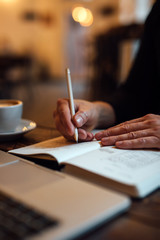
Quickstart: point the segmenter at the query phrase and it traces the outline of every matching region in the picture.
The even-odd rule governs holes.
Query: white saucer
[[[32,121],[23,119],[22,118],[19,124],[16,129],[12,132],[0,133],[0,141],[12,140],[18,138],[24,134],[34,129],[35,127],[36,129],[36,123]]]

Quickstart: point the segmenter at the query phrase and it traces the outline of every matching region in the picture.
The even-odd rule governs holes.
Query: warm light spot
[[[30,127],[35,127],[35,123],[34,122],[30,122],[29,126],[30,124]]]
[[[87,13],[86,14],[86,9],[82,7],[77,7],[73,9],[72,14],[73,19],[78,22],[84,21],[86,17]]]
[[[89,9],[82,7],[75,7],[72,12],[72,16],[75,21],[80,23],[83,26],[90,26],[93,22],[93,17],[92,13]]]
[[[93,22],[93,17],[92,12],[88,9],[86,9],[87,15],[85,20],[79,23],[83,26],[91,26]]]
[[[27,127],[23,127],[22,131],[25,132],[23,131],[27,131]]]

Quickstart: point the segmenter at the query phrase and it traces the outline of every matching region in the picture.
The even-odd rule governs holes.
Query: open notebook
[[[26,147],[13,150],[9,151],[12,153],[22,155],[28,155],[34,157],[50,159],[56,161],[60,164],[65,164],[64,171],[68,173],[98,184],[118,190],[128,194],[135,197],[143,197],[159,187],[160,185],[160,151],[156,150],[126,150],[118,149],[113,146],[109,147],[102,147],[100,142],[96,141],[79,143],[78,144],[71,142],[67,141],[64,137],[60,137],[52,139],[43,142]]]
[[[44,168],[13,155],[0,151],[0,239],[5,239],[9,240],[18,239],[41,239],[46,240],[51,239],[58,240],[66,239],[72,239],[97,226],[103,222],[111,219],[121,213],[127,210],[130,205],[130,200],[125,196],[106,189],[101,188],[65,174]]]

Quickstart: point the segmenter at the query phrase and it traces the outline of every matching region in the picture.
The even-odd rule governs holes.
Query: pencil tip
[[[70,69],[68,68],[66,68],[66,72],[69,73],[70,73]]]

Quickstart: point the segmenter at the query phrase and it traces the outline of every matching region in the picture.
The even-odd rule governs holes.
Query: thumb
[[[76,112],[76,113],[73,118],[73,121],[75,125],[79,128],[83,126],[88,120],[89,119],[89,115],[86,111],[82,111],[83,110]]]

